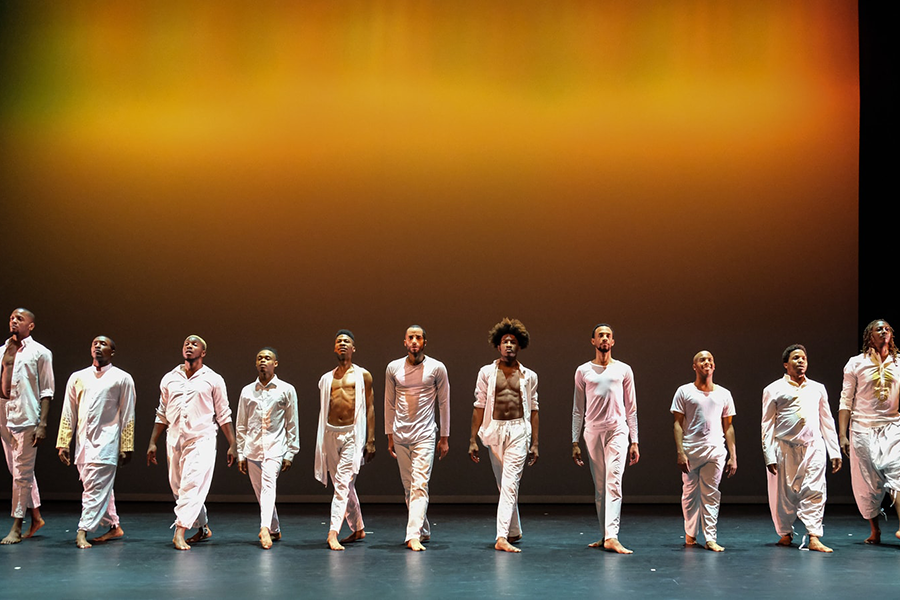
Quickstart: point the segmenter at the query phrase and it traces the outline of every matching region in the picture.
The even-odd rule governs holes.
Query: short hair
[[[413,324],[407,327],[407,331],[410,329],[420,329],[422,332],[422,337],[427,340],[427,333],[425,329],[425,328],[420,325],[416,324]]]
[[[23,307],[21,307],[14,310],[13,313],[17,312],[21,312],[25,314],[31,321],[31,322],[35,322],[35,314],[31,311],[30,310]]]
[[[190,334],[192,335],[188,335],[185,339],[185,343],[188,339],[192,338],[196,338],[203,346],[204,351],[208,351],[208,346],[205,340],[201,336],[194,334]]]
[[[595,334],[597,329],[601,327],[608,327],[613,333],[613,337],[614,335],[614,331],[612,327],[612,326],[607,323],[597,323],[593,328],[591,337],[593,338]]]
[[[347,336],[354,342],[355,342],[355,337],[352,331],[348,329],[339,329],[336,333],[334,337],[335,340],[342,335],[346,335]]]
[[[890,324],[884,319],[875,319],[868,324],[865,329],[863,335],[863,344],[862,353],[865,354],[870,350],[874,349],[874,345],[873,340],[875,328],[877,323],[882,322],[891,330],[891,340],[889,346],[889,353],[896,359],[898,355],[898,349],[895,342],[894,335],[894,331]]]
[[[801,350],[808,358],[808,354],[806,348],[801,344],[792,344],[785,349],[782,356],[782,362],[786,364],[789,360],[792,353],[796,350]]]
[[[269,346],[265,346],[258,350],[257,355],[258,356],[260,352],[267,351],[271,352],[274,356],[276,361],[278,360],[278,353],[273,347]]]
[[[489,333],[489,341],[495,348],[499,346],[504,336],[510,334],[516,338],[520,348],[523,349],[527,348],[530,339],[530,335],[522,322],[517,319],[511,319],[506,317],[494,326]]]
[[[111,337],[104,335],[96,335],[94,339],[100,338],[104,338],[105,339],[109,342],[110,348],[114,351],[116,350],[116,346],[114,341]]]

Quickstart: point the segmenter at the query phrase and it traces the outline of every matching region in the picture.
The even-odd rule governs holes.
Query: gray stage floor
[[[527,505],[522,507],[524,537],[517,555],[493,551],[494,507],[485,505],[433,505],[429,511],[434,535],[425,553],[411,553],[402,545],[406,511],[395,505],[363,505],[369,537],[339,553],[325,549],[327,505],[284,505],[280,510],[284,539],[267,552],[260,549],[256,539],[258,518],[255,506],[247,504],[209,504],[213,538],[184,553],[171,548],[171,507],[156,503],[122,503],[119,508],[126,538],[87,550],[77,550],[73,542],[78,511],[77,504],[54,502],[43,507],[47,524],[34,539],[0,549],[0,598],[206,598],[295,597],[305,598],[430,596],[439,598],[605,596],[615,598],[780,598],[798,595],[817,597],[897,597],[900,541],[894,538],[895,518],[883,525],[886,544],[875,547],[862,544],[869,528],[852,506],[828,507],[824,541],[836,550],[830,555],[774,546],[776,537],[765,506],[723,505],[718,540],[728,549],[722,554],[684,548],[680,508],[672,505],[625,505],[621,540],[636,553],[624,557],[586,548],[599,535],[592,505]]]

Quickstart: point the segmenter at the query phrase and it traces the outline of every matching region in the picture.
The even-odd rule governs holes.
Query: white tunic
[[[120,452],[132,452],[134,448],[135,385],[131,375],[110,364],[98,370],[92,366],[73,373],[67,383],[57,443],[57,448],[68,448],[73,435],[73,424],[75,429],[76,445],[73,461],[76,465],[91,464],[117,465]]]
[[[573,444],[579,441],[583,422],[586,430],[597,432],[622,429],[627,428],[631,443],[638,443],[637,405],[632,370],[630,366],[622,362],[614,360],[605,367],[589,361],[577,368],[575,375],[575,386],[573,408],[572,437]]]
[[[393,434],[395,443],[410,444],[422,441],[434,435],[436,427],[435,420],[435,405],[438,405],[440,413],[440,437],[450,436],[450,385],[446,368],[442,362],[428,356],[418,365],[411,365],[406,357],[392,361],[386,369],[385,382],[385,434]]]
[[[786,441],[792,445],[809,446],[824,438],[829,458],[840,458],[840,451],[834,421],[830,408],[825,387],[820,383],[807,379],[801,384],[795,383],[788,375],[783,377],[764,388],[762,403],[762,444],[766,465],[777,464],[775,439]]]

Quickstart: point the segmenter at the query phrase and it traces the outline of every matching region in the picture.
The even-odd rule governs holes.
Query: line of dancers
[[[854,498],[872,530],[865,543],[881,543],[879,517],[884,496],[889,493],[900,519],[900,412],[900,369],[893,329],[882,319],[866,326],[862,352],[846,363],[836,428],[824,385],[807,378],[808,354],[801,344],[790,345],[782,355],[785,375],[765,388],[762,398],[761,440],[767,470],[769,506],[780,545],[792,545],[796,519],[807,529],[799,548],[832,553],[822,542],[827,473],[842,468],[841,453],[849,457]],[[234,423],[223,378],[203,363],[209,347],[201,336],[189,335],[181,348],[184,361],[162,378],[159,403],[146,455],[148,466],[157,464],[158,440],[164,432],[170,486],[175,500],[174,547],[181,551],[212,537],[205,502],[212,480],[218,430],[227,439],[226,461],[248,476],[260,506],[259,545],[268,550],[282,535],[275,503],[278,476],[291,468],[300,446],[296,389],[277,377],[278,353],[265,346],[256,355],[257,380],[242,389]],[[112,364],[116,343],[105,335],[91,341],[91,366],[73,373],[67,382],[56,446],[61,462],[76,465],[83,485],[82,510],[76,537],[77,548],[91,548],[88,534],[103,526],[105,531],[90,541],[101,543],[123,537],[113,491],[117,467],[129,463],[134,451],[135,385],[130,375]],[[468,451],[473,463],[481,462],[480,444],[487,450],[500,494],[496,522],[495,549],[515,553],[523,536],[517,501],[523,469],[539,460],[538,375],[519,361],[519,352],[529,346],[530,335],[520,320],[505,318],[492,327],[487,338],[499,357],[478,371]],[[591,330],[594,357],[575,371],[572,422],[572,460],[580,467],[589,462],[602,538],[589,546],[623,554],[633,552],[619,542],[623,473],[640,459],[636,396],[632,368],[611,356],[615,341],[613,327],[603,322]],[[429,483],[435,456],[442,460],[449,450],[450,384],[445,364],[425,354],[427,335],[422,325],[410,325],[403,339],[406,355],[388,364],[385,375],[384,420],[389,453],[397,461],[408,510],[405,544],[412,551],[424,551],[432,533],[428,519]],[[314,464],[315,479],[334,488],[327,544],[335,552],[366,537],[355,481],[362,466],[376,457],[373,377],[353,360],[357,340],[346,328],[335,334],[334,351],[338,365],[319,379],[320,401]],[[716,539],[721,477],[737,473],[733,395],[714,381],[715,358],[705,349],[693,357],[694,380],[677,389],[671,405],[677,465],[682,473],[685,547],[698,546],[701,532],[706,550],[725,551]],[[34,535],[44,524],[34,467],[37,447],[46,437],[48,411],[55,389],[51,352],[31,337],[36,316],[21,307],[10,316],[10,336],[4,347],[0,393],[0,437],[13,482],[11,530],[0,544],[14,544]],[[339,540],[344,520],[350,534]],[[587,462],[581,452],[582,438],[587,450]]]

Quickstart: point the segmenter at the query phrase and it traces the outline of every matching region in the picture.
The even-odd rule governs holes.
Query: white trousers
[[[851,422],[850,440],[851,444],[850,453],[851,479],[854,496],[859,510],[864,518],[869,519],[877,517],[881,511],[881,504],[886,492],[890,491],[894,495],[900,492],[900,423],[892,423],[871,427],[867,427]]]
[[[167,443],[167,452],[170,486],[176,502],[175,511],[176,519],[175,526],[191,529],[205,526],[208,522],[205,500],[209,491],[213,475],[216,452],[216,438],[214,435],[193,440],[183,444],[181,440],[175,439],[173,444]]]
[[[11,517],[16,518],[24,518],[26,511],[41,506],[38,486],[34,471],[37,448],[32,445],[33,433],[36,427],[26,427],[22,429],[11,430],[4,425],[0,425],[0,435],[9,471],[12,477],[12,502]]]
[[[522,531],[517,502],[520,482],[528,454],[530,440],[524,418],[509,420],[493,420],[493,426],[496,432],[497,445],[489,446],[492,466],[500,494],[496,524],[496,538],[516,538],[522,536]]]
[[[603,540],[617,538],[619,532],[622,498],[622,487],[623,475],[628,454],[628,430],[612,430],[592,432],[586,429],[584,433],[584,439],[590,461],[591,472],[595,488],[595,502],[599,523],[603,530]]]
[[[706,542],[715,542],[717,538],[717,523],[721,495],[719,485],[724,469],[727,453],[725,447],[706,447],[687,453],[691,471],[682,474],[683,487],[682,504],[685,526],[685,534],[696,539],[702,525],[704,535]]]
[[[116,509],[113,490],[117,465],[87,463],[76,465],[83,485],[81,517],[77,529],[88,532],[96,530],[101,524],[111,528],[119,525],[119,519]]]
[[[821,438],[809,446],[795,445],[776,438],[775,445],[777,474],[773,474],[767,470],[768,497],[771,514],[776,531],[781,536],[792,534],[794,521],[799,518],[811,536],[821,537],[823,533],[823,521],[826,498],[826,476],[827,454],[824,442]]]
[[[410,444],[399,444],[395,442],[394,448],[402,482],[404,487],[406,503],[409,513],[405,542],[415,538],[422,539],[430,537],[430,525],[427,518],[427,510],[429,499],[429,483],[433,464],[435,449],[435,434],[428,439]]]
[[[262,461],[247,460],[247,471],[257,499],[260,505],[260,527],[267,527],[271,533],[280,533],[280,525],[275,506],[277,481],[282,465],[282,459],[267,458]]]
[[[355,488],[356,475],[353,471],[353,462],[358,453],[358,445],[355,434],[355,424],[344,426],[334,426],[326,424],[323,440],[323,451],[325,455],[326,468],[331,478],[334,494],[331,506],[330,530],[339,533],[345,518],[352,533],[364,529],[364,524],[359,501]]]

